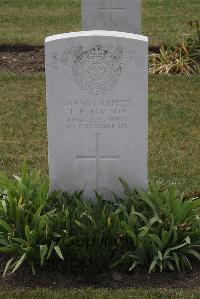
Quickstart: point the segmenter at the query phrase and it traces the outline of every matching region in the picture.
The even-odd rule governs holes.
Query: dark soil
[[[42,47],[36,47],[27,45],[23,46],[14,46],[0,45],[0,72],[12,72],[22,74],[31,74],[39,72],[43,72],[45,68],[44,65],[44,48]],[[151,47],[149,50],[152,52],[158,52],[160,48],[160,46],[156,47]]]
[[[29,47],[6,47],[2,46],[1,48],[0,46],[0,72],[12,72],[22,74],[31,74],[44,71],[44,50],[43,48]]]
[[[200,269],[198,268],[180,273],[174,272],[157,273],[149,275],[148,272],[140,271],[136,271],[129,274],[127,272],[115,271],[110,271],[96,275],[92,275],[86,277],[74,275],[70,275],[57,269],[41,270],[37,271],[34,276],[31,271],[25,267],[11,275],[8,275],[4,278],[0,278],[0,290],[20,288],[49,288],[53,289],[62,288],[84,288],[88,287],[99,288],[126,288],[130,287],[137,288],[167,288],[171,289],[180,288],[191,289],[191,290],[200,288]]]

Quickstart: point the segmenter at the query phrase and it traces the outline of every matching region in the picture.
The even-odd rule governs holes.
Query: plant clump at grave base
[[[48,193],[48,180],[41,177],[39,172],[30,172],[25,165],[21,177],[15,176],[11,180],[4,174],[0,173],[0,252],[7,260],[4,270],[4,274],[14,272],[25,264],[29,264],[33,273],[40,267],[56,264],[60,264],[67,272],[89,274],[105,271],[109,268],[120,267],[123,263],[123,268],[132,271],[138,266],[144,270],[148,268],[149,272],[162,271],[166,269],[173,271],[180,271],[186,268],[191,268],[194,260],[200,261],[200,198],[185,198],[174,188],[163,190],[159,184],[151,185],[146,193],[130,189],[126,182],[120,179],[121,184],[124,190],[123,198],[114,197],[112,202],[104,200],[100,194],[96,193],[96,201],[85,200],[83,192],[75,192],[71,195],[60,192]]]
[[[195,24],[197,28],[195,34],[191,34],[190,38],[180,40],[178,44],[175,48],[168,47],[168,48],[161,47],[159,53],[150,54],[149,59],[149,72],[153,74],[181,74],[185,75],[200,74],[200,22],[196,21],[191,21],[190,25],[192,28]]]

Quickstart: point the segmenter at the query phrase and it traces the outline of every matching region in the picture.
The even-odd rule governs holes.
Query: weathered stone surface
[[[51,190],[62,189],[70,192],[84,188],[86,196],[93,197],[95,189],[107,196],[111,191],[120,194],[121,190],[119,186],[118,177],[126,179],[130,186],[146,188],[147,183],[147,55],[148,42],[146,37],[132,34],[106,31],[92,31],[63,34],[46,38],[46,69],[48,128],[49,172],[51,184]]]
[[[82,9],[82,30],[105,30],[127,32],[137,34],[141,34],[141,0],[82,0],[81,11]]]

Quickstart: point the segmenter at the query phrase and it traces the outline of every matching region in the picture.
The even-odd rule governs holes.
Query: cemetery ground
[[[200,144],[199,135],[199,109],[198,111],[200,88],[198,75],[189,77],[183,76],[163,76],[150,76],[149,81],[149,176],[150,180],[160,180],[167,185],[174,184],[188,195],[200,195],[199,163],[198,165]],[[47,143],[46,120],[45,87],[44,73],[34,74],[1,73],[0,78],[0,85],[1,91],[0,98],[1,108],[0,115],[1,119],[0,142],[1,146],[0,161],[1,169],[11,176],[14,173],[19,173],[23,161],[25,160],[31,167],[41,169],[43,173],[47,173]]]
[[[52,0],[46,0],[42,1],[38,0],[22,0],[18,1],[10,0],[8,1],[0,1],[0,18],[1,22],[0,33],[0,43],[8,45],[43,45],[44,41],[44,37],[50,35],[68,31],[77,31],[81,29],[80,12],[80,4],[81,0],[60,0],[56,1]],[[161,0],[157,1],[147,0],[143,0],[143,34],[150,36],[150,45],[165,44],[173,44],[177,42],[177,35],[184,33],[187,34],[192,32],[188,25],[191,19],[195,20],[199,18],[199,0],[178,0],[174,1],[170,0]]]
[[[20,173],[22,162],[26,160],[31,169],[36,168],[41,170],[43,174],[47,174],[48,170],[47,161],[47,140],[46,117],[45,88],[43,43],[45,36],[67,31],[76,31],[80,29],[80,0],[66,0],[53,1],[25,0],[18,1],[0,1],[0,91],[0,169],[9,175]],[[199,135],[200,120],[199,115],[199,99],[200,91],[199,76],[150,76],[149,81],[149,181],[160,181],[166,186],[174,185],[187,196],[200,196],[199,159],[200,140]],[[12,275],[0,280],[0,298],[93,298],[97,299],[110,298],[200,298],[199,289],[200,270],[195,265],[192,271],[188,270],[179,274],[170,272],[152,274],[136,271],[131,275],[118,273],[113,270],[89,278],[68,276],[63,272],[48,268],[40,270],[33,277],[30,270],[25,267]],[[191,30],[187,24],[190,20],[198,17],[199,7],[199,0],[154,1],[146,0],[143,5],[144,14],[143,21],[143,33],[150,36],[150,46],[159,46],[163,44],[173,45],[177,40],[177,33],[190,33]],[[2,273],[5,265],[4,257],[0,261],[0,269]],[[61,290],[65,288],[73,290]]]
[[[126,299],[128,298],[137,299],[141,298],[146,299],[161,299],[159,298],[166,299],[186,299],[190,298],[192,299],[196,299],[200,298],[198,292],[196,291],[193,292],[187,291],[184,292],[180,290],[172,291],[162,290],[145,290],[147,291],[128,289],[130,290],[112,290],[112,291],[104,289],[100,290],[87,289],[79,290],[80,291],[71,290],[67,292],[63,290],[59,290],[57,293],[51,290],[40,289],[35,291],[27,290],[19,290],[16,292],[9,292],[11,293],[3,292],[0,296],[1,299],[11,299],[15,298],[26,299],[32,299],[36,298],[47,299],[74,299],[72,298],[81,299],[108,299],[106,298],[113,299]]]
[[[149,81],[149,178],[153,181],[160,180],[166,185],[174,184],[188,196],[196,196],[200,195],[199,168],[199,112],[198,107],[200,90],[199,83],[199,76],[150,76]],[[32,168],[42,169],[43,174],[47,173],[47,143],[46,120],[45,87],[44,73],[32,73],[28,70],[23,74],[16,69],[13,73],[3,71],[0,76],[0,86],[1,90],[0,99],[1,106],[0,115],[1,121],[0,140],[1,146],[0,161],[1,169],[9,175],[20,173],[22,163],[25,159]],[[161,293],[168,298],[194,298],[198,298],[198,292],[187,293],[184,289],[194,289],[199,286],[200,273],[197,267],[192,271],[187,271],[180,274],[174,273],[151,274],[136,272],[131,275],[123,275],[118,279],[113,278],[112,271],[107,274],[96,276],[91,280],[80,277],[66,278],[66,273],[61,273],[48,269],[42,270],[33,277],[30,270],[26,268],[11,276],[7,276],[1,281],[0,298],[12,298],[13,291],[5,293],[5,289],[17,289],[15,296],[30,298],[38,297],[43,298],[65,298],[73,298],[74,293],[79,297],[79,291],[61,291],[62,288],[83,288],[87,287],[104,288],[110,287],[114,288],[129,287],[146,288],[139,290],[114,291],[108,290],[88,290],[82,291],[83,298],[103,298],[107,296],[115,298],[126,298],[130,296],[137,298],[159,298]],[[55,292],[49,290],[27,291],[18,288],[27,288],[44,287],[53,288]],[[146,290],[159,287],[166,288],[180,288],[180,290]],[[1,266],[3,272],[4,259]]]

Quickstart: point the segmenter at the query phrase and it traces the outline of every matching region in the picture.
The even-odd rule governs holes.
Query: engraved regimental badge
[[[115,87],[120,77],[121,71],[121,66],[119,62],[117,57],[116,57],[107,50],[100,46],[96,47],[84,52],[79,56],[78,56],[73,65],[73,77],[76,84],[83,90],[85,90],[91,94],[95,94],[96,95],[100,94],[104,94]]]

